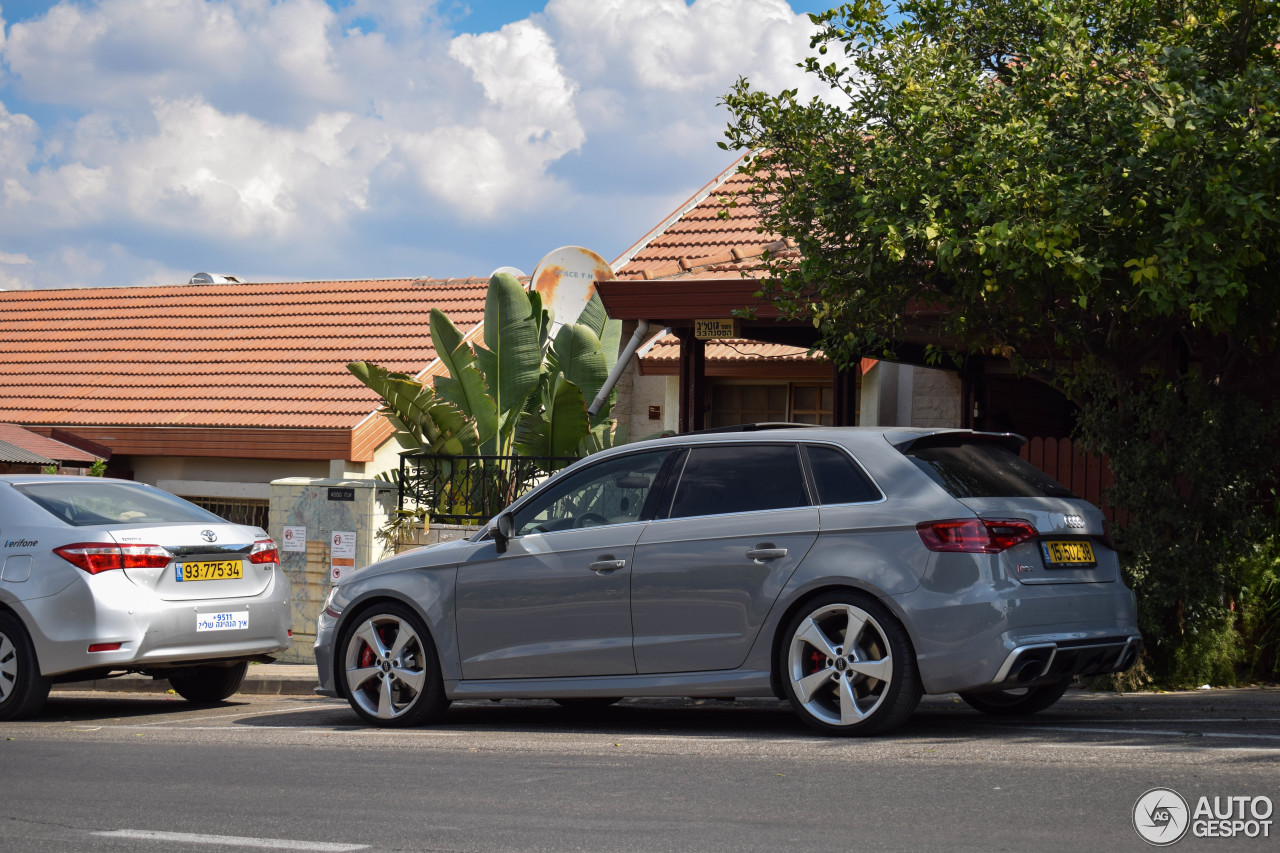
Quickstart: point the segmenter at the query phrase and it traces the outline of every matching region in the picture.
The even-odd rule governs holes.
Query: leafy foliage
[[[795,241],[799,253],[772,257],[763,293],[792,315],[813,317],[824,351],[845,364],[914,343],[935,358],[996,354],[1062,390],[1083,407],[1084,439],[1111,457],[1117,480],[1112,502],[1132,515],[1124,535],[1151,645],[1153,676],[1172,681],[1226,676],[1232,656],[1221,641],[1239,585],[1230,568],[1255,542],[1260,490],[1277,472],[1274,401],[1280,369],[1280,119],[1280,5],[1259,0],[904,0],[890,18],[879,0],[862,0],[812,18],[820,26],[804,68],[829,90],[827,98],[801,102],[794,89],[768,95],[742,80],[724,98],[733,116],[724,146],[748,151],[749,201],[759,208],[765,228]]]
[[[449,375],[436,378],[434,388],[415,378],[365,362],[352,362],[347,369],[382,398],[382,412],[397,429],[397,440],[404,449],[453,456],[580,456],[626,440],[609,417],[616,395],[611,395],[595,419],[588,416],[587,405],[597,395],[617,357],[621,323],[608,319],[597,296],[589,302],[577,322],[561,326],[552,342],[552,318],[536,292],[527,292],[515,277],[502,272],[490,278],[481,344],[468,344],[464,335],[442,311],[432,309],[429,326],[434,348]],[[436,494],[434,512],[465,515],[471,487],[514,497],[520,479],[501,461],[465,477],[455,477],[452,470],[443,472],[441,482],[466,484],[462,493]]]

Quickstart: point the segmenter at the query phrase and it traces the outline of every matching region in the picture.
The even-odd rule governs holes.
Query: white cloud
[[[9,25],[0,53],[0,204],[0,251],[31,256],[31,281],[67,274],[80,283],[135,268],[124,280],[134,283],[173,267],[165,253],[189,255],[191,245],[217,247],[269,275],[304,278],[327,273],[304,268],[309,258],[332,258],[339,244],[380,256],[402,256],[406,239],[492,244],[495,227],[510,235],[549,209],[571,215],[588,198],[587,218],[607,215],[611,183],[628,202],[650,197],[656,223],[671,197],[685,195],[724,167],[726,156],[713,147],[727,118],[715,103],[740,74],[771,90],[802,80],[794,65],[806,53],[809,23],[775,0],[551,0],[545,12],[487,33],[453,36],[442,28],[437,0],[357,0],[338,12],[318,0],[64,0],[40,17]],[[447,230],[451,237],[384,226],[386,216],[416,216],[432,210],[419,229]],[[446,275],[483,274],[491,264],[483,259],[472,269],[414,271]],[[600,251],[619,251],[640,235],[627,233]],[[20,103],[41,122],[5,106]]]

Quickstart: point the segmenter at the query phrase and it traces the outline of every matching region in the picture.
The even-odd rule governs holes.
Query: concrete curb
[[[239,693],[255,695],[315,695],[314,690],[319,684],[315,665],[275,664],[251,664]],[[88,691],[166,694],[172,689],[167,679],[152,678],[135,673],[111,678],[54,684],[54,691]]]

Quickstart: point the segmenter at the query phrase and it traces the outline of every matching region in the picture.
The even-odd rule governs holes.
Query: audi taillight
[[[249,561],[254,564],[279,563],[279,554],[278,549],[273,540],[268,538],[263,540],[256,540],[249,555]]]
[[[52,549],[54,553],[90,574],[97,574],[105,571],[134,568],[162,568],[168,565],[170,558],[169,552],[160,547],[152,545],[131,545],[123,546],[100,543],[77,543]]]
[[[923,522],[917,525],[918,534],[927,548],[935,552],[997,553],[1038,536],[1038,532],[1032,524],[1023,519],[996,519],[974,518]]]

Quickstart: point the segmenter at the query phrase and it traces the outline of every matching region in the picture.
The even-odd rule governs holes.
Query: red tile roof
[[[0,422],[65,426],[125,453],[103,433],[86,427],[353,430],[377,408],[377,398],[345,370],[349,360],[370,360],[397,371],[418,374],[436,359],[427,326],[431,308],[441,308],[465,333],[482,319],[487,278],[440,280],[405,279],[282,283],[242,283],[0,292]]]
[[[699,280],[734,279],[761,274],[760,257],[765,250],[775,254],[796,252],[794,248],[775,234],[762,232],[758,209],[745,201],[744,191],[749,180],[738,173],[741,159],[702,188],[668,218],[614,261],[618,280],[639,282],[657,279],[679,281],[688,280],[695,289]],[[821,355],[811,356],[802,348],[735,339],[708,342],[705,355],[709,362],[787,361],[793,363],[824,361]],[[673,336],[665,336],[646,354],[643,367],[661,369],[664,362],[679,362],[679,343]]]
[[[81,466],[89,466],[98,459],[95,455],[47,437],[34,433],[14,424],[0,423],[0,462],[39,464],[69,463]]]
[[[743,193],[750,181],[737,172],[742,163],[740,159],[702,188],[666,220],[620,256],[614,263],[619,280],[735,278],[760,273],[759,258],[766,249],[775,254],[796,252],[792,246],[775,234],[762,231],[758,209],[746,201]],[[740,206],[732,206],[736,198]]]
[[[706,345],[706,359],[713,361],[736,362],[767,362],[771,360],[826,362],[821,352],[809,356],[806,350],[795,347],[756,341],[737,339],[709,340]],[[658,339],[648,351],[643,354],[642,361],[646,367],[667,363],[678,363],[680,354],[679,340],[673,335],[665,335]]]

